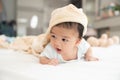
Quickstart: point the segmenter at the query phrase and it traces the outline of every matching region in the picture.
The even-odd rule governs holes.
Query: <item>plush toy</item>
[[[107,47],[113,45],[114,43],[113,39],[112,38],[108,38],[107,43]]]
[[[35,52],[41,52],[43,50],[43,46],[41,45],[43,42],[43,40],[44,34],[42,34],[38,36],[33,40],[31,47],[33,49],[34,49]]]
[[[114,44],[119,44],[119,40],[120,41],[118,36],[114,36],[112,37]]]
[[[7,37],[4,35],[0,35],[0,48],[4,48],[8,49],[9,48],[9,44],[6,40]]]
[[[99,46],[102,47],[106,47],[107,46],[107,42],[108,38],[107,34],[102,34],[100,38],[99,39]]]
[[[108,35],[104,33],[104,34],[101,35],[100,39],[108,39]]]
[[[31,53],[31,47],[33,40],[35,37],[36,36],[25,36],[23,37],[18,37],[10,44],[10,48],[14,50],[19,50],[24,51],[30,53]]]
[[[23,51],[29,53],[30,53],[38,57],[39,55],[43,50],[49,41],[49,36],[47,35],[46,37],[46,34],[41,34],[37,36],[28,36],[20,37],[16,37],[16,39],[11,43],[9,48],[15,50]]]
[[[88,38],[87,41],[91,46],[95,47],[99,46],[99,41],[96,37],[92,37],[92,36]]]
[[[90,37],[87,39],[87,42],[92,46],[106,47],[116,44],[119,44],[119,40],[120,41],[118,36],[113,36],[108,38],[107,33],[106,35],[105,33],[101,35],[100,38]]]
[[[45,46],[44,41],[45,34],[41,34],[39,35],[35,38],[34,39],[32,43],[31,47],[34,53],[38,53],[42,52],[43,48],[44,50],[44,44]]]

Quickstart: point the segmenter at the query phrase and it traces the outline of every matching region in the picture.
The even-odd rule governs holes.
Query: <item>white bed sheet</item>
[[[92,62],[82,61],[82,60],[77,62],[77,61],[67,63],[58,65],[57,66],[47,65],[43,65],[39,63],[39,59],[34,56],[29,54],[25,54],[24,52],[10,50],[4,49],[0,49],[0,80],[120,80],[120,47],[119,45],[115,45],[107,48],[97,47],[93,47],[93,55],[99,58],[101,60],[97,61],[90,61]]]

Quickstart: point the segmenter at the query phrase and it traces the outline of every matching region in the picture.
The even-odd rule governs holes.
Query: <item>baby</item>
[[[70,4],[66,6],[65,7],[59,8],[53,11],[51,15],[51,18],[48,31],[46,31],[50,33],[48,34],[50,37],[50,41],[46,46],[42,53],[40,55],[40,63],[43,64],[57,65],[57,64],[71,61],[76,60],[81,60],[82,56],[83,57],[88,61],[95,61],[99,59],[92,56],[92,50],[89,44],[83,38],[87,30],[87,25],[88,21],[86,16],[83,12],[83,11],[75,7],[74,5]]]

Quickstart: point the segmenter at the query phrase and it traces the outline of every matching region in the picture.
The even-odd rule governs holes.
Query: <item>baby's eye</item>
[[[56,36],[55,35],[51,35],[52,38],[56,38]]]
[[[64,38],[61,40],[64,42],[68,42],[68,40]]]

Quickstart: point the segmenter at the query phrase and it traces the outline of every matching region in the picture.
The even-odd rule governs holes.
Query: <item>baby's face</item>
[[[78,32],[73,29],[69,29],[61,27],[53,27],[50,34],[51,35],[50,40],[50,42],[52,46],[57,52],[58,53],[64,55],[74,54],[73,53],[74,49],[77,47],[78,43],[80,40],[78,37]]]

